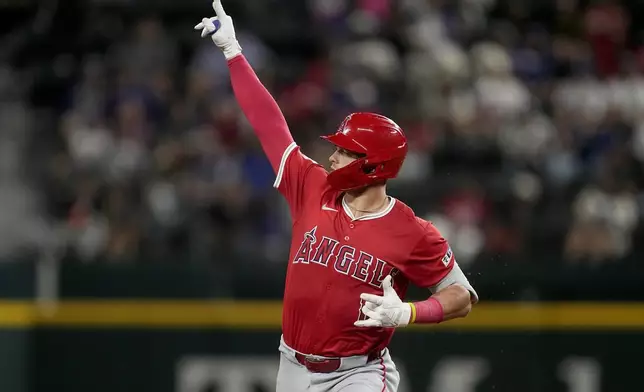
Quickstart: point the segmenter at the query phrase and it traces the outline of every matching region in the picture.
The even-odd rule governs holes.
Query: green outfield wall
[[[54,307],[41,306],[35,299],[34,264],[0,265],[0,392],[267,392],[273,390],[278,361],[277,348],[280,334],[281,304],[279,300],[244,299],[235,301],[209,295],[212,278],[194,269],[171,266],[162,267],[163,272],[125,266],[62,268],[61,291],[65,294]],[[401,392],[627,392],[644,391],[644,302],[620,300],[602,301],[515,301],[486,299],[476,306],[469,318],[433,326],[414,326],[398,331],[390,348],[402,375]]]

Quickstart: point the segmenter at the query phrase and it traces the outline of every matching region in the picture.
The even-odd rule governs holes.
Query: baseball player
[[[292,217],[292,237],[283,304],[282,336],[279,348],[281,353],[277,384],[277,392],[396,392],[399,382],[399,375],[387,348],[395,329],[414,323],[437,323],[467,315],[478,297],[456,262],[449,245],[432,224],[417,217],[409,207],[386,193],[386,180],[396,176],[405,158],[408,146],[402,129],[389,118],[373,113],[354,113],[346,117],[335,133],[323,138],[337,148],[330,158],[330,172],[303,154],[293,139],[278,105],[259,80],[244,56],[236,37],[232,19],[225,12],[219,0],[212,2],[216,17],[205,18],[194,27],[205,37],[209,35],[227,58],[234,95],[254,130],[276,174],[275,187],[287,200]],[[432,294],[427,300],[412,303],[402,302],[410,282],[430,290]]]

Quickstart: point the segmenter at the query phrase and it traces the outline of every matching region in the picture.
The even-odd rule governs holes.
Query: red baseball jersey
[[[361,328],[353,326],[355,321],[365,317],[362,312],[361,292],[382,295],[381,281],[390,273],[393,278],[393,287],[401,298],[405,297],[409,282],[424,288],[436,286],[454,267],[454,257],[448,244],[432,224],[417,217],[407,205],[391,197],[383,211],[354,219],[351,211],[343,201],[342,192],[334,191],[327,185],[325,169],[301,153],[299,147],[293,142],[283,154],[274,186],[284,195],[289,205],[293,224],[293,233],[286,279],[283,315],[283,334],[285,343],[299,352],[332,357],[363,355],[388,345],[394,332],[394,328]]]

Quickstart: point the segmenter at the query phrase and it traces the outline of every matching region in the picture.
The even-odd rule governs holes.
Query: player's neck
[[[387,208],[388,205],[385,185],[377,185],[361,189],[362,190],[349,191],[345,193],[344,198],[345,201],[351,209],[356,218],[362,216],[379,212]]]

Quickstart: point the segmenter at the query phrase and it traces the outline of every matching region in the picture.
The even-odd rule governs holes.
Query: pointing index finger
[[[216,14],[219,18],[226,16],[226,14],[220,0],[213,0],[212,6]]]

